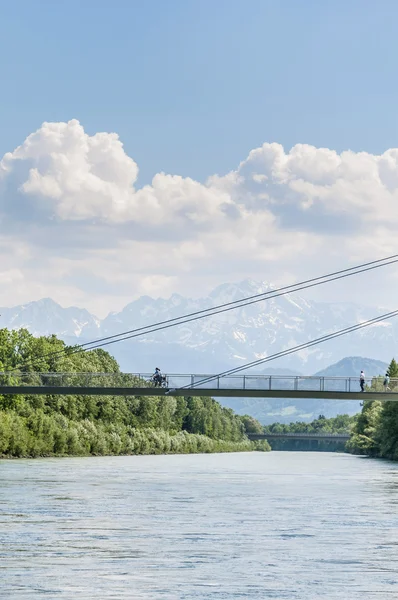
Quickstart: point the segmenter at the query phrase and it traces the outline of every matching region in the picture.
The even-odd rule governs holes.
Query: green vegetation
[[[306,450],[329,451],[346,451],[356,454],[398,460],[398,402],[367,401],[365,392],[361,414],[355,416],[339,415],[334,418],[326,418],[322,415],[310,423],[298,422],[287,424],[279,423],[263,426],[253,418],[248,416],[242,417],[247,433],[260,433],[259,428],[266,433],[351,433],[350,439],[346,444],[333,441],[298,440],[292,439],[285,440],[281,439],[269,440],[272,450]],[[384,391],[384,375],[373,378],[367,391]],[[386,370],[391,380],[398,379],[398,365],[394,358]],[[389,391],[398,392],[398,384],[395,380],[388,383]]]
[[[326,418],[321,414],[317,419],[309,423],[303,422],[298,422],[287,424],[276,423],[263,427],[264,432],[269,433],[332,433],[336,434],[341,433],[350,433],[350,432],[356,421],[356,417],[347,415],[339,415],[333,418]]]
[[[263,427],[261,423],[254,418],[248,415],[244,415],[240,417],[240,419],[243,425],[244,431],[247,435],[254,433],[263,433]],[[267,451],[271,450],[271,447],[267,440],[257,440],[252,442],[256,451]]]
[[[347,445],[348,450],[353,453],[398,460],[398,402],[392,402],[368,401],[364,400],[362,411],[358,418],[351,438]],[[373,379],[370,390],[382,391],[384,389],[383,382],[385,377],[378,377]],[[388,375],[392,378],[398,378],[398,365],[393,358],[387,370]],[[393,391],[398,391],[396,383],[390,382],[389,387]]]
[[[253,417],[249,415],[244,415],[240,417],[243,424],[244,428],[246,434],[259,434],[263,433],[263,429],[264,429],[263,425],[257,420]]]
[[[271,450],[267,440],[250,442],[246,434],[263,432],[296,433],[351,433],[351,439],[345,446],[348,452],[398,460],[398,402],[366,401],[366,392],[361,413],[355,417],[343,415],[328,419],[321,415],[311,423],[297,422],[289,424],[277,423],[265,426],[249,415],[239,416],[210,398],[157,397],[151,395],[152,384],[140,381],[139,386],[148,386],[148,397],[83,396],[42,396],[20,395],[0,396],[0,457],[26,457],[65,455],[148,454]],[[70,352],[64,343],[55,336],[35,337],[26,330],[11,331],[0,329],[0,372],[12,371],[12,375],[0,375],[3,383],[23,381],[34,385],[39,383],[37,373],[70,373],[67,383],[80,385],[84,373],[113,374],[113,380],[98,374],[98,385],[107,386],[112,385],[135,386],[139,383],[133,376],[122,374],[115,359],[105,351],[98,349],[86,352]],[[276,450],[309,450],[340,451],[344,449],[342,443],[310,440],[271,440],[272,448]],[[391,379],[398,378],[398,363],[393,358],[387,370]],[[374,378],[369,389],[383,391],[384,376]],[[390,382],[391,391],[396,391],[397,384]]]
[[[297,422],[288,424],[276,423],[263,427],[264,433],[307,433],[311,434],[322,433],[330,433],[337,434],[350,433],[356,422],[356,417],[347,415],[339,415],[333,418],[326,418],[321,414],[317,419],[309,423],[303,422]],[[345,442],[325,440],[285,439],[274,439],[269,442],[273,450],[287,450],[292,451],[296,450],[307,451],[314,451],[341,452],[345,450]]]
[[[244,420],[211,398],[156,397],[151,395],[151,384],[140,381],[140,386],[148,385],[148,396],[142,397],[83,396],[38,396],[24,395],[0,396],[0,455],[7,457],[29,457],[63,455],[151,454],[170,453],[218,452],[261,450],[270,450],[268,443],[252,443],[246,438]],[[36,373],[75,373],[69,379],[69,383],[81,382],[82,373],[113,373],[113,381],[109,384],[109,378],[98,376],[98,384],[106,386],[116,382],[125,386],[138,385],[134,377],[120,373],[118,363],[105,351],[98,349],[92,351],[71,353],[62,341],[53,336],[36,338],[26,330],[10,331],[3,328],[0,332],[0,372],[13,371],[12,375],[2,376],[4,382],[22,380],[31,384],[39,383]]]

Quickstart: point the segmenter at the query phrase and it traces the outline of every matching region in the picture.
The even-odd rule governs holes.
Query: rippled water
[[[398,593],[398,465],[339,454],[273,452],[217,455],[85,458],[0,461],[0,598],[125,599],[232,599],[243,598],[306,599],[393,599]]]

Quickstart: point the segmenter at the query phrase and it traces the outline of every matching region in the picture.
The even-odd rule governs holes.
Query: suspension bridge
[[[168,374],[163,386],[155,387],[149,374],[131,373],[15,373],[0,373],[0,395],[14,394],[38,395],[131,396],[181,396],[190,397],[197,396],[220,397],[319,399],[336,400],[369,400],[398,401],[398,380],[391,379],[388,389],[384,390],[381,376],[371,388],[372,379],[366,379],[367,390],[362,393],[359,378],[351,377],[286,376],[262,375],[232,375],[226,376],[199,374]]]
[[[362,400],[365,392],[361,388],[359,378],[351,377],[284,376],[260,375],[235,375],[237,373],[314,346],[390,319],[398,315],[398,309],[370,319],[281,351],[217,375],[185,374],[168,375],[166,384],[156,387],[148,382],[149,374],[93,373],[27,373],[19,366],[20,371],[0,373],[0,394],[59,395],[166,396],[171,394],[177,396],[203,396],[224,397],[317,399],[340,400]],[[398,254],[305,280],[301,282],[169,319],[81,344],[76,347],[53,352],[37,358],[55,357],[66,352],[70,354],[92,350],[173,327],[295,292],[383,267],[398,262]],[[398,397],[397,380],[384,390],[381,380],[366,389],[366,398],[397,401]],[[367,379],[366,384],[373,382]]]

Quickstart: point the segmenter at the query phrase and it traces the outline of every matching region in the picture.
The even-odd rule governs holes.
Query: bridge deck
[[[171,394],[177,396],[207,396],[218,397],[275,398],[346,400],[357,401],[367,399],[373,399],[398,401],[398,379],[391,379],[388,390],[384,392],[383,377],[366,379],[366,383],[368,387],[366,392],[360,392],[360,379],[352,377],[285,376],[261,375],[236,375],[226,376],[191,374],[190,375],[174,374],[167,375],[165,384],[167,388],[154,387],[150,374],[114,373],[40,373],[36,372],[26,373],[0,373],[0,394],[59,395],[79,395],[146,396],[150,395],[161,396]]]
[[[190,397],[194,396],[219,397],[271,398],[318,399],[353,401],[373,400],[390,401],[398,401],[398,393],[392,392],[352,392],[330,391],[246,389],[226,388],[184,388],[170,389],[149,387],[73,386],[55,386],[51,385],[45,386],[23,385],[0,385],[0,395],[18,394],[33,395],[53,395],[118,396],[164,396],[168,395]]]
[[[318,433],[290,433],[272,433],[252,434],[248,434],[249,440],[258,440],[265,439],[269,440],[282,439],[280,440],[289,439],[314,440],[324,441],[328,441],[347,442],[350,438],[349,434]]]

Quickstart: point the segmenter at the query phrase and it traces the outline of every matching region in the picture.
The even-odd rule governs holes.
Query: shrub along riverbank
[[[352,453],[398,460],[398,402],[366,401],[366,391],[361,413],[355,417],[339,416],[333,419],[321,417],[312,423],[273,424],[264,428],[259,422],[249,416],[242,417],[208,397],[191,398],[151,396],[151,385],[141,381],[140,385],[148,385],[148,397],[82,396],[32,396],[26,395],[0,396],[0,457],[34,457],[41,456],[226,452],[260,450],[267,451],[271,449],[266,441],[250,442],[245,433],[276,432],[329,432],[340,433],[351,430],[351,438],[345,449]],[[27,330],[11,331],[2,328],[0,332],[0,372],[13,371],[15,380],[22,373],[34,383],[35,372],[102,373],[113,373],[124,386],[133,386],[138,383],[132,376],[121,374],[118,364],[112,356],[100,349],[84,352],[75,352],[54,336],[35,338]],[[373,379],[370,389],[382,391],[384,375]],[[398,378],[398,364],[392,359],[388,372],[391,379]],[[286,442],[276,441],[273,449],[291,449]],[[98,384],[107,385],[106,381],[98,377]],[[390,384],[391,391],[397,391],[395,382]],[[330,450],[331,446],[323,448],[323,441],[318,449]]]
[[[353,429],[353,434],[346,447],[351,453],[398,460],[398,402],[366,401],[366,392],[365,392],[362,410]],[[384,391],[384,376],[373,379],[370,390]],[[390,364],[388,370],[388,375],[392,378],[398,378],[398,366],[394,358]],[[391,382],[389,385],[390,391],[398,392],[397,384]]]
[[[176,453],[227,452],[260,450],[267,451],[271,448],[266,441],[250,442],[247,438],[243,419],[211,398],[156,397],[151,395],[151,385],[147,383],[149,396],[142,397],[82,396],[36,396],[26,395],[0,396],[0,457],[26,457],[80,455],[152,454]],[[74,352],[55,336],[36,338],[26,330],[10,331],[3,328],[0,332],[0,372],[14,371],[17,379],[19,373],[27,374],[34,382],[35,372],[102,373],[112,373],[121,378],[124,386],[137,384],[133,377],[121,374],[116,360],[106,352],[100,349],[84,352]]]

